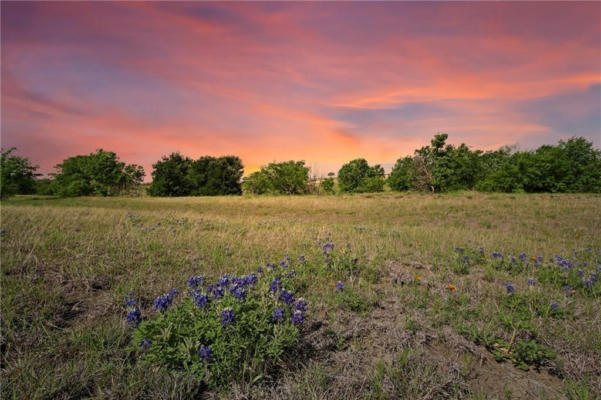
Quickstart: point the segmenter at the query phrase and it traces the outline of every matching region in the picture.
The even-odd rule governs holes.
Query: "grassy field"
[[[341,197],[91,198],[66,199],[18,197],[1,202],[2,395],[3,399],[142,398],[192,398],[201,394],[210,398],[357,399],[412,398],[601,398],[601,283],[596,277],[601,266],[601,197],[590,195],[511,195],[471,193],[451,195],[386,194]],[[274,369],[257,380],[233,382],[221,391],[204,391],[203,385],[184,373],[171,373],[137,362],[137,356],[129,350],[132,329],[125,321],[123,295],[132,292],[141,300],[143,317],[152,316],[152,299],[175,286],[184,292],[188,276],[202,273],[215,279],[224,273],[246,273],[288,256],[309,306],[300,345]],[[324,243],[334,242],[333,264],[327,267],[321,250]],[[344,291],[335,290],[336,281],[344,282]]]

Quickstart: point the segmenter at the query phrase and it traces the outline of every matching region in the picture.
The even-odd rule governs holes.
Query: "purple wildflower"
[[[255,273],[251,273],[244,277],[244,284],[247,285],[253,285],[257,283],[258,282],[258,278],[256,274]]]
[[[534,279],[533,278],[529,278],[527,282],[528,286],[535,286],[536,284]]]
[[[167,309],[172,302],[172,296],[168,293],[169,294],[164,294],[158,297],[154,300],[154,306],[155,310],[163,311]]]
[[[221,314],[221,324],[224,326],[234,322],[235,316],[235,315],[231,307],[227,307],[226,309],[225,307]]]
[[[341,281],[337,281],[339,282],[336,282],[335,286],[336,290],[341,291],[343,291],[345,287],[343,283]]]
[[[294,312],[291,318],[291,320],[293,325],[298,325],[302,324],[304,319],[303,315],[301,311],[298,310]]]
[[[135,307],[136,305],[136,301],[133,297],[133,293],[129,293],[124,296],[125,300],[125,302],[124,304],[126,308],[129,307]]]
[[[279,289],[281,286],[282,281],[281,278],[275,276],[270,284],[270,291],[274,293],[276,293]]]
[[[306,308],[308,304],[306,300],[303,298],[299,298],[295,305],[295,310],[300,311],[306,311]]]
[[[213,356],[212,355],[212,350],[210,346],[200,345],[199,349],[198,349],[197,353],[203,361],[211,361]]]
[[[497,251],[494,251],[492,254],[494,259],[503,259],[503,254]]]
[[[294,301],[294,294],[291,292],[285,289],[282,289],[280,292],[279,296],[279,300],[283,302],[288,305],[292,304]]]
[[[204,308],[208,305],[209,301],[209,299],[208,295],[203,293],[199,292],[195,293],[193,297],[194,301],[196,307],[200,308]]]
[[[209,285],[208,289],[209,291],[215,299],[219,299],[223,297],[225,293],[224,289],[222,286],[214,285]]]
[[[141,320],[141,312],[137,309],[133,309],[128,312],[126,317],[127,321],[135,325],[138,325]]]
[[[230,290],[230,294],[234,296],[237,300],[244,300],[246,297],[247,292],[245,288],[242,286],[237,285],[230,287],[229,292]]]
[[[515,288],[512,283],[508,283],[504,285],[508,294],[513,294],[515,292]]]
[[[273,310],[273,313],[272,322],[277,322],[283,319],[285,311],[283,307],[278,307]]]
[[[145,349],[148,349],[152,344],[152,343],[148,338],[144,338],[143,340],[139,342],[139,346]]]
[[[191,288],[195,288],[202,284],[205,278],[203,277],[205,276],[191,276],[188,281],[188,286]]]
[[[296,272],[293,270],[291,270],[287,273],[286,278],[288,278],[289,279],[295,276]]]
[[[305,255],[303,254],[302,253],[299,257],[299,259],[301,262],[305,262]]]
[[[230,283],[230,276],[227,274],[222,275],[222,276],[217,284],[217,285],[221,287],[228,286]]]
[[[453,250],[457,253],[463,253],[464,251],[464,249],[460,247],[457,247]]]
[[[526,261],[527,256],[525,252],[521,252],[523,253],[520,253],[519,257],[522,262]]]
[[[589,279],[587,280],[585,280],[584,283],[585,288],[591,289],[593,285],[593,282]]]
[[[550,305],[550,308],[553,309],[558,309],[559,307],[559,306],[556,302],[552,302]]]

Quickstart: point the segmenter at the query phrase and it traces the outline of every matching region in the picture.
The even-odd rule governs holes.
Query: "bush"
[[[69,157],[55,167],[58,171],[52,184],[54,192],[62,196],[80,196],[91,195],[114,196],[139,185],[142,181],[145,174],[142,167],[134,164],[127,165],[119,160],[116,153],[99,149],[94,153]]]
[[[322,192],[328,194],[334,194],[334,188],[335,184],[333,178],[329,177],[330,178],[326,178],[321,181],[319,186]]]
[[[29,194],[35,192],[35,177],[38,175],[34,172],[40,167],[33,166],[27,158],[16,156],[12,154],[17,148],[12,148],[7,150],[2,149],[0,154],[0,197],[4,198],[16,194]]]
[[[309,168],[305,166],[305,161],[289,161],[278,163],[271,163],[263,167],[258,171],[253,173],[243,181],[243,188],[244,192],[252,194],[284,194],[288,195],[297,194],[304,194],[308,192],[309,188]]]
[[[254,273],[241,277],[223,275],[217,284],[204,285],[203,277],[192,277],[189,281],[189,296],[170,309],[178,291],[173,290],[169,293],[158,297],[154,303],[160,313],[138,325],[133,334],[133,344],[145,362],[157,365],[174,372],[184,370],[190,373],[211,387],[227,386],[230,381],[247,379],[252,382],[267,373],[298,340],[307,304],[302,298],[295,299],[293,291],[295,284],[293,275],[281,279],[275,267],[266,273]],[[136,324],[141,317],[131,298],[127,298],[128,320]]]
[[[384,180],[384,169],[379,165],[369,166],[365,159],[355,159],[342,166],[338,173],[338,179],[340,190],[344,192],[358,193],[365,192],[375,192],[383,190]]]

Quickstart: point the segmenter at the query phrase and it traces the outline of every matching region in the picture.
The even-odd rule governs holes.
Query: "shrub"
[[[35,178],[38,174],[35,171],[40,167],[31,165],[30,161],[26,158],[17,156],[12,154],[16,149],[12,148],[7,150],[2,149],[0,153],[0,197],[4,198],[16,194],[27,194],[35,192]]]
[[[280,278],[275,266],[266,273],[254,273],[240,277],[223,275],[217,283],[204,286],[203,277],[192,277],[189,281],[189,296],[172,307],[171,303],[176,300],[177,292],[172,291],[157,298],[155,304],[158,314],[138,325],[133,334],[133,344],[139,352],[144,362],[154,364],[173,372],[185,370],[213,388],[227,385],[230,381],[246,379],[253,381],[267,373],[282,357],[285,351],[293,347],[298,341],[307,304],[302,298],[296,300],[293,291],[295,285],[293,273]],[[129,299],[128,321],[132,315],[133,323],[137,323],[135,305]]]
[[[357,193],[366,192],[375,192],[383,190],[384,178],[384,169],[379,165],[369,166],[365,159],[355,159],[342,166],[338,173],[338,179],[340,190],[344,192],[353,192]]]
[[[324,179],[320,182],[320,186],[321,191],[327,194],[333,194],[334,192],[334,186],[335,186],[333,178],[329,177]]]
[[[243,181],[243,188],[244,192],[252,194],[285,194],[287,195],[307,193],[309,180],[309,168],[305,166],[304,161],[286,161],[288,162],[272,163],[263,167],[258,171],[253,173]]]
[[[99,149],[94,153],[69,157],[55,167],[58,171],[52,184],[54,192],[62,196],[76,196],[95,195],[110,196],[118,194],[140,184],[145,174],[142,167],[134,164],[127,165],[120,161],[115,153]]]

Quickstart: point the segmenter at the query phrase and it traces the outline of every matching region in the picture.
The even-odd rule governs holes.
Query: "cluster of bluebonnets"
[[[290,265],[295,264],[302,268],[306,263],[304,255],[300,255],[294,263],[288,255],[278,263],[270,262],[243,276],[224,274],[212,282],[203,275],[193,275],[187,281],[186,295],[180,296],[180,292],[175,288],[155,298],[153,302],[153,312],[143,319],[133,294],[127,294],[125,298],[126,321],[135,327],[133,334],[135,346],[140,352],[141,361],[158,365],[169,370],[188,370],[210,385],[217,386],[237,377],[244,364],[250,364],[259,374],[268,364],[276,362],[283,353],[297,343],[308,309],[308,302],[297,294],[296,271]],[[341,290],[342,282],[336,285]]]

